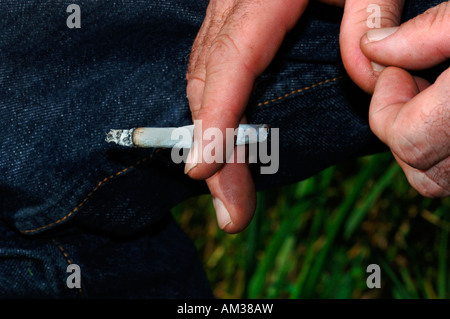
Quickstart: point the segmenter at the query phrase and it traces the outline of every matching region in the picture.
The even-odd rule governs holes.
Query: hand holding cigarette
[[[218,128],[225,134],[225,128],[236,128],[240,124],[246,123],[244,113],[255,79],[271,62],[283,40],[284,36],[296,23],[308,4],[308,0],[264,1],[242,0],[210,0],[205,19],[192,48],[187,76],[187,93],[193,121],[202,120],[203,131],[213,127]],[[210,143],[218,143],[222,150],[226,142],[222,140],[202,140],[203,132],[194,129],[194,144],[184,171],[192,178],[206,180],[212,196],[219,227],[230,234],[241,231],[251,222],[256,206],[256,195],[254,183],[247,164],[243,163],[207,163],[201,160],[204,148],[211,147]]]

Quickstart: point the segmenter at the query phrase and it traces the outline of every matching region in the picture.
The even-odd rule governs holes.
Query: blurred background
[[[182,228],[194,242],[211,284],[216,298],[450,298],[448,247],[450,224],[450,199],[427,199],[418,194],[408,183],[401,169],[389,153],[375,155],[349,160],[332,167],[311,178],[295,184],[258,193],[258,208],[252,223],[243,233],[232,235],[226,234],[218,228],[210,195],[188,199],[173,209],[172,213]],[[369,289],[366,284],[367,276],[366,267],[371,264],[378,264],[381,269],[381,289]]]

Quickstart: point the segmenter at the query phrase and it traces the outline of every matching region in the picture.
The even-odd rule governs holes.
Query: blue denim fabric
[[[213,297],[193,245],[172,219],[169,209],[184,199],[208,192],[204,182],[191,180],[183,174],[183,166],[172,163],[169,150],[143,149],[127,149],[105,143],[105,133],[112,128],[128,128],[140,126],[178,126],[192,124],[185,92],[185,74],[190,48],[204,17],[207,1],[76,1],[81,9],[81,29],[69,29],[66,24],[68,2],[21,0],[9,0],[0,2],[0,131],[0,297],[83,297],[186,298]],[[361,92],[347,77],[340,60],[338,34],[343,10],[312,2],[296,27],[288,36],[274,62],[258,80],[248,108],[247,116],[250,123],[265,123],[280,129],[280,169],[276,175],[259,175],[258,165],[253,165],[257,189],[261,190],[304,179],[343,159],[383,149],[369,129],[367,119],[368,96]],[[82,272],[82,290],[66,288],[67,265],[71,263],[79,264]],[[408,19],[442,1],[407,1],[404,18]]]

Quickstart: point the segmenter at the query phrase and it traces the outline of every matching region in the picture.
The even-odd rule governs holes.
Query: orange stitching
[[[82,202],[78,205],[68,214],[62,218],[52,223],[35,229],[20,231],[23,233],[30,233],[38,231],[55,225],[60,223],[68,218],[81,208],[93,194],[100,186],[113,178],[122,174],[140,164],[149,158],[145,158],[138,161],[134,164],[110,176],[105,178],[97,184],[97,185],[87,196]],[[300,93],[325,84],[327,83],[334,82],[344,77],[340,76],[332,79],[328,79],[324,81],[319,82],[310,86],[295,90],[273,99],[258,103],[257,106],[258,107],[265,105],[270,104],[288,97],[294,94]],[[161,151],[159,147],[156,151],[157,152]]]
[[[52,240],[52,241],[60,250],[66,259],[69,265],[72,264],[71,260],[70,260],[68,255],[63,248],[56,240]]]
[[[45,229],[49,227],[51,227],[58,224],[62,222],[71,216],[79,210],[88,200],[103,184],[107,182],[113,178],[122,174],[148,160],[148,158],[144,158],[144,159],[137,161],[135,164],[128,167],[110,176],[105,178],[97,184],[95,188],[85,197],[81,203],[80,203],[71,211],[65,216],[52,223],[35,229],[29,230],[24,230],[20,232],[24,233],[31,233]]]
[[[56,240],[52,239],[52,241],[59,249],[63,255],[66,259],[69,265],[73,264],[72,263],[68,255],[63,248]],[[84,297],[83,291],[80,287],[79,290],[80,294]]]
[[[343,78],[343,76],[339,76],[332,79],[328,79],[324,81],[314,84],[310,86],[295,90],[273,99],[258,103],[257,106],[258,107],[272,103],[273,103],[288,97],[294,94],[309,90],[316,87],[327,83],[334,82],[342,78]]]

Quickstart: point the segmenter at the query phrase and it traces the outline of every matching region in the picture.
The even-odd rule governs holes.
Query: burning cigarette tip
[[[112,129],[107,133],[106,138],[106,142],[111,143],[115,143],[122,146],[127,146],[129,147],[134,146],[133,139],[133,133],[134,129],[122,130],[124,129]]]

